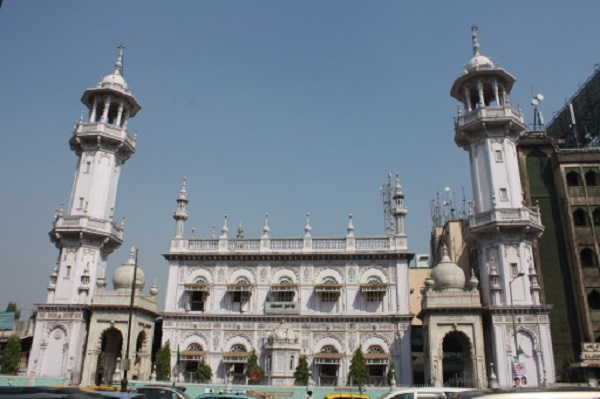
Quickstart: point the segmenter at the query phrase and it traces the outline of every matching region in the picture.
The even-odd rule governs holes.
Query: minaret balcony
[[[109,237],[116,241],[122,242],[123,236],[123,229],[115,223],[111,221],[87,217],[88,216],[66,216],[57,218],[54,224],[53,232],[60,234],[66,234],[79,232],[102,236]]]
[[[456,117],[455,126],[456,135],[455,140],[459,145],[468,139],[467,135],[475,133],[479,134],[483,130],[487,127],[491,127],[509,124],[509,130],[519,132],[525,129],[523,116],[522,112],[509,107],[499,106],[485,106],[476,109],[463,115]]]
[[[517,228],[523,228],[528,230],[534,234],[540,234],[544,229],[539,210],[524,207],[522,208],[498,208],[484,212],[475,214],[469,216],[465,227],[469,233],[473,233],[486,232],[491,230],[495,230],[500,227]]]
[[[79,123],[76,125],[73,133],[75,137],[82,139],[95,139],[100,136],[103,139],[117,143],[122,143],[129,147],[130,152],[135,152],[135,139],[131,137],[125,129],[120,126],[97,122],[92,123]]]

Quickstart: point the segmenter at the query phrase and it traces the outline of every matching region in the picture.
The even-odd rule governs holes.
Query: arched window
[[[588,247],[581,249],[580,252],[580,256],[581,266],[584,268],[592,268],[597,266],[597,260],[595,252],[592,248]]]
[[[592,218],[594,226],[600,226],[600,207],[596,207],[592,213]]]
[[[581,208],[579,208],[573,212],[573,221],[575,226],[579,227],[583,227],[588,226],[588,218],[586,212]]]
[[[386,352],[381,347],[377,345],[373,345],[368,348],[367,353],[378,354],[383,354]]]
[[[290,372],[292,370],[294,370],[295,362],[295,357],[293,354],[290,358],[289,368]]]
[[[600,291],[597,289],[593,289],[588,292],[587,298],[590,309],[595,310],[600,310]]]
[[[192,284],[185,288],[190,290],[190,311],[205,311],[206,300],[208,293],[208,284],[204,278],[200,277]]]
[[[580,186],[582,185],[581,177],[580,177],[579,173],[578,173],[574,171],[569,171],[566,175],[567,186],[571,187]]]
[[[326,345],[321,349],[320,353],[338,353],[338,351],[334,346],[330,345]]]
[[[233,344],[231,348],[231,352],[247,352],[247,351],[246,347],[242,344]]]
[[[338,298],[340,294],[340,287],[337,281],[332,277],[328,277],[323,280],[323,283],[317,286],[318,291],[322,302],[337,302]]]
[[[590,170],[585,173],[585,177],[586,185],[589,186],[598,186],[600,181],[600,177],[597,171],[593,170]]]
[[[192,343],[188,345],[187,350],[194,351],[203,351],[202,345],[198,343]]]
[[[361,290],[366,297],[367,302],[381,302],[387,290],[387,285],[382,282],[380,278],[375,276],[371,276],[366,284],[361,284]]]
[[[282,277],[277,284],[271,285],[271,292],[274,302],[293,302],[295,297],[296,285],[294,285],[293,281],[287,277]]]

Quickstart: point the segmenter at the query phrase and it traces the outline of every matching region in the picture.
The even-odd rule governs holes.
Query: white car
[[[438,387],[424,387],[420,388],[400,388],[389,393],[379,398],[380,399],[445,399],[454,398],[456,394],[463,392],[475,390],[472,388],[439,387]]]

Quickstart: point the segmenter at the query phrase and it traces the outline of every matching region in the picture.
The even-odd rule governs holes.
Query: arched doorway
[[[389,356],[380,345],[372,345],[367,350],[364,356],[366,361],[369,377],[368,384],[374,386],[385,386],[387,382],[386,377],[389,361]]]
[[[443,372],[442,377],[444,386],[467,387],[474,387],[477,383],[476,375],[474,375],[473,359],[471,351],[470,339],[463,332],[457,331],[452,331],[445,335],[442,344],[442,349],[443,353],[442,362]]]
[[[320,353],[315,354],[315,364],[318,368],[318,384],[321,386],[338,386],[338,379],[340,363],[342,355],[333,345],[326,345],[321,349]]]
[[[109,384],[113,382],[118,359],[120,360],[123,346],[123,338],[122,334],[118,329],[111,327],[103,332],[101,336],[100,355],[99,353],[97,364],[95,381],[96,385]]]
[[[198,368],[201,362],[204,358],[205,354],[204,350],[201,344],[197,343],[191,343],[181,354],[183,365],[183,371],[184,381],[186,382],[197,383],[197,376]]]
[[[231,347],[230,351],[225,353],[223,360],[225,367],[226,378],[234,384],[246,384],[246,378],[245,374],[246,370],[246,366],[250,353],[246,347],[242,344],[235,344]]]
[[[134,360],[134,366],[132,376],[132,380],[144,379],[142,375],[144,370],[144,360],[149,357],[148,342],[147,335],[145,331],[141,331],[138,335],[136,340],[136,344]]]

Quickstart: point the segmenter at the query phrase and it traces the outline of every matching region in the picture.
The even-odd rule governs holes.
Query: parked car
[[[446,399],[455,397],[458,393],[470,391],[474,391],[474,388],[437,387],[423,387],[421,388],[400,388],[382,396],[378,399]]]
[[[136,391],[146,396],[147,399],[193,399],[189,395],[185,393],[185,388],[181,387],[161,385],[144,385],[146,386],[137,387]]]
[[[465,392],[458,395],[457,399],[600,399],[600,388],[578,387],[538,387],[536,388],[523,388],[501,389],[493,389]]]
[[[87,392],[75,387],[68,387],[29,386],[25,387],[0,387],[0,398],[25,399],[102,399],[102,396],[93,392]]]

